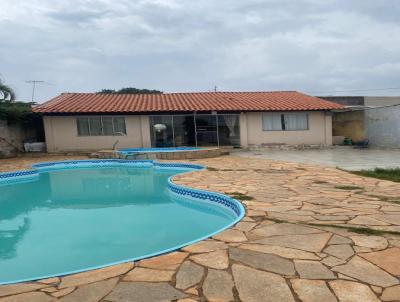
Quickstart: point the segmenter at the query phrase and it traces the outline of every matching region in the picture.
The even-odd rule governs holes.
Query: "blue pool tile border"
[[[67,272],[61,274],[55,275],[42,276],[38,278],[32,279],[15,280],[8,282],[0,283],[2,285],[38,280],[59,276],[62,276],[79,273],[111,266],[158,256],[178,250],[185,246],[193,244],[211,237],[231,227],[237,223],[244,217],[245,213],[244,207],[239,201],[224,194],[191,188],[175,184],[172,180],[173,176],[168,179],[167,188],[171,193],[183,198],[183,201],[189,203],[197,200],[201,202],[205,201],[211,204],[215,203],[216,206],[223,207],[236,215],[236,219],[227,225],[211,233],[180,245],[150,254],[93,267]],[[153,167],[161,169],[182,169],[183,171],[174,175],[182,174],[188,172],[203,170],[205,167],[201,165],[184,163],[169,163],[159,162],[152,160],[131,160],[109,159],[103,160],[75,160],[51,162],[45,162],[32,165],[32,170],[25,170],[0,173],[0,185],[13,183],[15,182],[20,183],[25,182],[30,179],[34,180],[38,178],[41,172],[52,171],[75,168],[106,167],[130,166],[131,167]]]
[[[33,170],[20,170],[22,171],[8,172],[0,173],[0,179],[3,179],[15,177],[24,176],[37,174],[37,171]]]
[[[137,160],[115,159],[100,159],[98,160],[74,160],[64,161],[50,162],[40,163],[32,165],[32,169],[33,168],[37,170],[50,169],[70,168],[91,167],[100,167],[119,166],[117,165],[126,166],[126,165],[139,167],[142,166],[152,166],[162,168],[178,168],[198,170],[205,168],[200,165],[184,163],[163,163],[152,160]]]
[[[213,192],[206,191],[202,190],[198,190],[174,184],[171,177],[170,177],[168,182],[168,186],[169,190],[176,194],[183,196],[188,196],[192,198],[210,202],[215,203],[219,205],[227,208],[231,211],[235,213],[238,217],[242,214],[244,210],[242,205],[237,201],[229,196]]]
[[[39,175],[38,171],[34,170],[19,170],[21,171],[16,171],[10,172],[0,173],[0,186],[15,183],[19,183],[33,181],[37,179],[38,179]]]

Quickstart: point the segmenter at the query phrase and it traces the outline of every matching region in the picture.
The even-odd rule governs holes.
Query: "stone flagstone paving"
[[[336,169],[266,160],[225,156],[220,158],[199,160],[194,162],[208,166],[207,170],[175,176],[174,181],[179,184],[229,194],[241,199],[246,208],[246,217],[234,227],[211,238],[166,255],[68,276],[12,285],[0,286],[0,302],[92,301],[117,302],[132,301],[136,302],[177,301],[182,302],[205,301],[267,301],[342,302],[400,301],[400,235],[400,183],[356,176]],[[28,168],[34,162],[77,158],[59,156],[0,160],[0,172]],[[368,228],[366,233],[354,232],[355,228]],[[379,231],[372,234],[371,229]]]

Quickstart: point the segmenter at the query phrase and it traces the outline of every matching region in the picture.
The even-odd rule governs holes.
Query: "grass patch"
[[[246,169],[237,169],[223,168],[219,169],[221,168],[207,167],[207,170],[212,171],[227,171],[225,172],[234,171],[249,171]]]
[[[375,178],[379,179],[388,180],[396,182],[400,182],[400,168],[388,169],[377,168],[373,170],[348,171],[350,172],[350,173],[362,176]]]
[[[400,235],[400,232],[396,231],[377,230],[369,228],[361,227],[360,228],[356,227],[339,225],[331,224],[324,224],[306,223],[303,225],[309,225],[317,227],[329,227],[336,228],[345,229],[354,233],[369,235],[380,235],[389,234],[396,235]]]
[[[207,170],[210,171],[219,171],[219,169],[218,168],[208,167],[207,166]]]
[[[267,216],[266,220],[272,221],[276,223],[287,223],[287,221],[281,220],[276,218],[268,217]]]
[[[270,173],[268,174],[275,173],[290,173],[290,171],[289,170],[277,169],[253,169],[254,172],[261,173]]]
[[[328,184],[328,182],[327,181],[317,180],[318,181],[314,181],[313,183],[318,184]]]
[[[362,187],[350,185],[336,185],[335,187],[336,189],[347,190],[361,190],[365,188]]]
[[[249,200],[253,200],[254,198],[248,195],[243,194],[239,192],[235,192],[231,193],[225,193],[225,194],[230,196],[235,199],[243,201]]]
[[[377,198],[381,201],[387,202],[391,203],[400,204],[400,197],[393,197],[380,195],[376,195],[370,194],[371,195],[366,195],[372,197]]]

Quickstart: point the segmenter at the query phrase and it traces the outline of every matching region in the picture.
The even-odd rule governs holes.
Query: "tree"
[[[115,94],[116,92],[115,90],[111,89],[104,89],[96,93],[105,94]]]
[[[19,124],[25,129],[36,130],[36,138],[41,142],[44,138],[44,132],[43,121],[41,115],[37,113],[32,112],[32,107],[36,103],[30,102],[15,101],[15,94],[12,88],[6,85],[0,80],[0,120],[6,120],[8,124]],[[0,138],[2,138],[2,133],[0,133]]]
[[[3,83],[0,78],[0,102],[4,102],[6,101],[11,102],[15,100],[15,94],[12,88]]]
[[[105,94],[161,94],[164,92],[157,90],[141,89],[130,87],[126,87],[128,88],[122,88],[118,90],[110,89],[104,89],[96,93]]]
[[[35,104],[29,102],[29,103],[17,101],[11,101],[5,100],[7,101],[0,101],[0,119],[4,119],[11,123],[18,122],[23,122],[23,123],[33,118],[36,114],[32,112],[31,106]]]
[[[30,123],[34,118],[35,120],[37,115],[33,113],[31,107],[36,103],[27,102],[15,101],[15,93],[12,88],[5,84],[0,79],[0,119],[6,120],[10,123],[20,122],[21,123]]]

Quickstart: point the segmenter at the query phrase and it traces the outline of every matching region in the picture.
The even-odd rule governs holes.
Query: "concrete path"
[[[173,181],[180,184],[243,197],[247,216],[234,227],[205,240],[172,253],[144,260],[63,277],[5,286],[0,286],[0,302],[21,301],[97,301],[120,302],[128,301],[143,302],[174,301],[184,302],[203,301],[274,301],[332,302],[337,301],[400,301],[400,184],[369,178],[360,177],[332,168],[325,168],[301,164],[228,156],[218,158],[194,161],[209,166],[208,170],[176,176]],[[8,168],[25,168],[33,160],[9,161]],[[364,234],[354,231],[364,227]],[[52,160],[40,157],[37,161]]]
[[[352,147],[339,147],[339,148],[324,150],[295,150],[291,151],[287,150],[250,151],[242,151],[234,152],[233,155],[244,157],[275,160],[319,165],[337,167],[348,170],[356,170],[380,168],[400,168],[400,149],[355,149]]]

